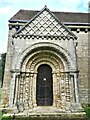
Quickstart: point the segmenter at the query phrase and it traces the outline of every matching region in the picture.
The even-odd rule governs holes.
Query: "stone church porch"
[[[11,34],[10,38],[12,45],[12,55],[10,63],[8,67],[8,60],[7,61],[7,68],[5,72],[5,75],[3,89],[3,93],[4,97],[3,97],[2,101],[6,99],[7,96],[8,101],[6,109],[9,109],[8,114],[10,110],[16,115],[19,116],[19,115],[24,116],[67,116],[69,117],[73,115],[79,116],[84,116],[85,114],[81,106],[80,101],[78,82],[79,82],[79,76],[77,60],[77,55],[76,51],[77,43],[77,37],[62,23],[57,19],[49,9],[45,6],[45,8],[44,8],[26,24],[22,27],[16,32],[15,31]],[[14,28],[13,27],[9,30],[14,30]],[[9,55],[8,58],[9,60]]]
[[[41,111],[43,114],[46,110],[48,114],[48,110],[49,108],[49,112],[54,113],[56,111],[60,113],[64,112],[78,112],[83,111],[83,110],[79,102],[79,98],[78,100],[77,97],[75,90],[74,78],[74,74],[76,74],[76,73],[64,72],[56,73],[52,73],[53,78],[53,80],[56,75],[57,77],[55,84],[54,82],[53,84],[54,88],[53,89],[53,100],[52,105],[48,106],[50,105],[44,104],[44,106],[41,102],[41,105],[37,105],[36,94],[36,85],[35,81],[33,84],[33,79],[35,79],[37,75],[37,73],[33,73],[23,72],[17,75],[16,76],[16,82],[14,83],[16,87],[14,90],[14,94],[11,94],[10,98],[14,98],[9,100],[11,101],[10,102],[9,107],[14,107],[15,105],[18,112],[23,112],[27,111],[31,113],[37,111],[36,113],[39,113]],[[43,98],[45,102],[48,102],[44,99],[46,98]],[[12,83],[11,86],[13,85]]]

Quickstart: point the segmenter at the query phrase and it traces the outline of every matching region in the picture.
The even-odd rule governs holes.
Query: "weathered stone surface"
[[[18,112],[31,112],[31,110],[33,115],[34,113],[32,112],[38,112],[39,109],[38,109],[36,97],[37,96],[36,91],[37,91],[36,87],[37,81],[38,67],[43,64],[47,64],[48,65],[52,68],[53,90],[53,102],[52,109],[49,113],[55,112],[56,115],[57,111],[61,113],[64,112],[64,114],[70,112],[70,113],[72,117],[71,110],[74,113],[78,114],[83,115],[83,110],[80,103],[87,103],[88,101],[88,40],[87,33],[80,31],[77,33],[72,31],[72,32],[67,28],[70,26],[65,26],[61,23],[58,20],[47,8],[45,8],[34,18],[17,32],[16,32],[15,28],[9,29],[8,45],[6,62],[4,79],[3,88],[2,99],[2,103],[7,98],[7,102],[5,106],[7,106],[11,108],[17,107]],[[50,108],[50,106],[45,108],[46,109],[45,113],[47,113]],[[79,95],[80,97],[80,102],[79,99]],[[42,108],[41,110],[43,113]],[[76,38],[77,35],[77,40]],[[79,69],[79,74],[78,72]]]

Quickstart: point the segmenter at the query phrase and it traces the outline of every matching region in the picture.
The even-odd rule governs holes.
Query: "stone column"
[[[66,102],[70,102],[70,86],[69,82],[70,78],[69,73],[65,73],[66,86]]]
[[[14,94],[15,82],[16,73],[13,73],[13,75],[11,81],[10,88],[9,101],[9,107],[12,107],[13,105]]]
[[[77,79],[77,75],[78,74],[74,73],[74,79],[75,91],[76,103],[79,103],[79,99],[78,88]]]
[[[57,74],[53,73],[53,106],[56,107],[56,101],[57,103],[56,99],[57,89],[57,84],[56,75]]]
[[[70,92],[70,73],[65,73],[65,77],[66,87],[66,109],[65,107],[66,111],[70,111],[71,107],[71,103]]]
[[[60,75],[60,89],[61,101],[61,107],[64,111],[65,109],[66,103],[66,99],[65,95],[66,97],[65,92],[65,75],[66,74],[62,73]]]
[[[16,83],[15,94],[15,98],[14,103],[16,106],[18,97],[19,87],[19,74],[16,74]]]
[[[23,94],[24,94],[23,98],[25,95],[24,102],[24,109],[27,110],[29,109],[29,84],[30,78],[29,77],[29,73],[26,73],[25,80],[24,79],[25,83],[24,87],[25,85],[25,90]]]
[[[29,108],[32,108],[33,107],[32,100],[32,94],[33,88],[32,90],[33,85],[32,87],[33,83],[32,85],[33,78],[33,74],[31,73],[30,74],[29,86]]]
[[[33,106],[36,107],[37,106],[36,101],[36,80],[37,74],[34,73],[33,76],[33,82],[32,80],[33,84]]]
[[[71,98],[71,102],[74,103],[75,103],[75,92],[74,79],[74,75],[72,74],[70,74],[70,92],[71,96],[70,94]]]
[[[16,99],[17,106],[18,104],[20,101],[19,102],[20,96],[20,79],[21,77],[19,73],[18,78],[18,86],[17,97],[17,101]]]
[[[24,82],[24,77],[23,79],[24,76],[21,72],[20,76],[19,89],[19,99],[18,104],[19,102],[19,109],[21,113],[24,109],[24,105],[23,107],[24,103],[23,105],[24,101],[23,102],[24,96],[23,90]]]
[[[57,76],[57,92],[56,96],[57,100],[57,107],[61,107],[61,98],[60,91],[61,93],[60,88],[61,90],[60,81],[60,73],[58,72],[56,76]]]

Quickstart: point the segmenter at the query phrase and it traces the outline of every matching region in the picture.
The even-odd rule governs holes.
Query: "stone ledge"
[[[74,112],[66,111],[61,109],[57,109],[54,107],[39,107],[24,111],[25,112],[18,113],[18,109],[17,111],[16,107],[12,108],[0,108],[0,111],[5,110],[6,110],[6,113],[8,114],[3,114],[3,116],[14,116],[14,114],[17,118],[20,117],[53,117],[66,118],[70,118],[68,119],[75,118],[86,118],[86,113],[83,111],[79,112],[73,111]]]
[[[49,117],[58,118],[65,119],[63,118],[67,119],[65,118],[71,119],[78,118],[76,119],[81,119],[85,118],[85,120],[86,120],[87,116],[86,118],[86,113],[82,112],[84,113],[29,113],[25,114],[25,113],[11,114],[4,114],[5,118],[7,116],[11,116],[11,117],[15,116],[17,118],[21,118],[25,117],[23,118],[28,117],[43,117],[41,118],[45,117]]]

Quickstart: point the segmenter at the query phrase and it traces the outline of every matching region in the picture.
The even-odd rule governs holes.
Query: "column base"
[[[76,112],[84,112],[84,110],[81,105],[80,103],[66,103],[66,107],[67,105],[66,109],[67,111]]]

